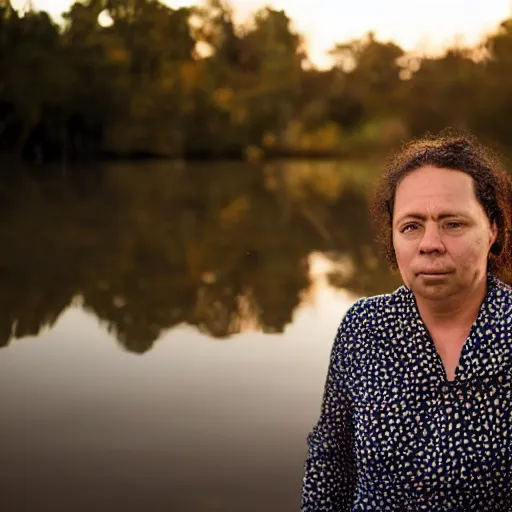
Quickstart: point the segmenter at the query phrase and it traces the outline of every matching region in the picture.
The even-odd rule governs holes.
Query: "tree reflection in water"
[[[361,296],[390,291],[401,283],[377,256],[367,214],[366,193],[349,166],[335,163],[271,163],[263,167],[234,163],[194,165],[161,162],[148,164],[114,164],[96,172],[77,171],[34,179],[25,175],[15,183],[3,184],[0,227],[0,270],[3,285],[0,291],[0,345],[7,345],[14,338],[37,335],[43,328],[51,327],[65,309],[79,299],[84,309],[95,314],[126,350],[144,354],[165,330],[181,324],[195,325],[200,331],[215,338],[224,338],[251,327],[267,332],[282,332],[310,286],[308,256],[314,252],[326,253],[336,264],[329,282]]]

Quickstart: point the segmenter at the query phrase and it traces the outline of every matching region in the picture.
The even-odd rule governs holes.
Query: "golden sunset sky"
[[[407,50],[414,50],[430,53],[437,53],[457,40],[469,44],[477,43],[484,34],[494,30],[502,20],[512,16],[512,0],[357,0],[353,1],[341,0],[275,0],[271,1],[251,0],[231,0],[238,21],[245,21],[250,14],[259,8],[268,5],[278,9],[284,9],[293,21],[293,28],[305,36],[309,55],[313,63],[321,67],[328,66],[331,62],[325,53],[337,42],[342,42],[362,36],[372,29],[379,40],[392,40]],[[69,8],[70,0],[32,0],[33,5],[40,10],[46,10],[55,17]],[[199,3],[191,0],[167,0],[167,4],[173,7],[185,6]],[[15,6],[23,5],[28,0],[12,0]]]

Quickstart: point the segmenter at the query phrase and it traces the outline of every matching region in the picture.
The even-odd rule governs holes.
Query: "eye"
[[[451,229],[455,229],[459,228],[463,226],[463,223],[461,222],[452,221],[447,223],[446,226]]]
[[[418,227],[418,225],[414,223],[410,223],[402,227],[401,232],[404,233],[415,231]]]

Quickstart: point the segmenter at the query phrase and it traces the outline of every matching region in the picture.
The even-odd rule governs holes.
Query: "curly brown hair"
[[[490,222],[495,222],[498,229],[498,236],[490,251],[488,263],[488,271],[494,274],[510,273],[512,269],[512,177],[504,171],[501,156],[487,147],[483,146],[473,135],[456,133],[450,130],[446,130],[436,135],[428,134],[420,139],[415,139],[407,143],[390,157],[385,170],[374,191],[371,201],[371,214],[379,245],[393,269],[398,268],[392,241],[392,224],[395,194],[398,185],[405,176],[415,170],[427,165],[436,167],[462,171],[473,178],[476,198],[482,206]]]

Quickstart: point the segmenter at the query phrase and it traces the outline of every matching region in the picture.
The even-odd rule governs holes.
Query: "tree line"
[[[309,63],[303,36],[295,32],[285,11],[268,8],[258,10],[244,26],[235,22],[232,8],[223,0],[210,0],[205,6],[173,9],[156,0],[89,0],[73,4],[58,25],[46,12],[15,10],[8,0],[0,1],[0,155],[37,164],[52,161],[84,161],[111,156],[230,157],[254,159],[266,155],[342,155],[388,148],[405,138],[452,126],[474,132],[486,142],[507,149],[512,138],[512,20],[505,20],[475,48],[449,48],[441,57],[421,57],[404,51],[396,43],[379,41],[372,33],[360,39],[336,44],[331,52],[334,63],[330,69],[320,71]]]

